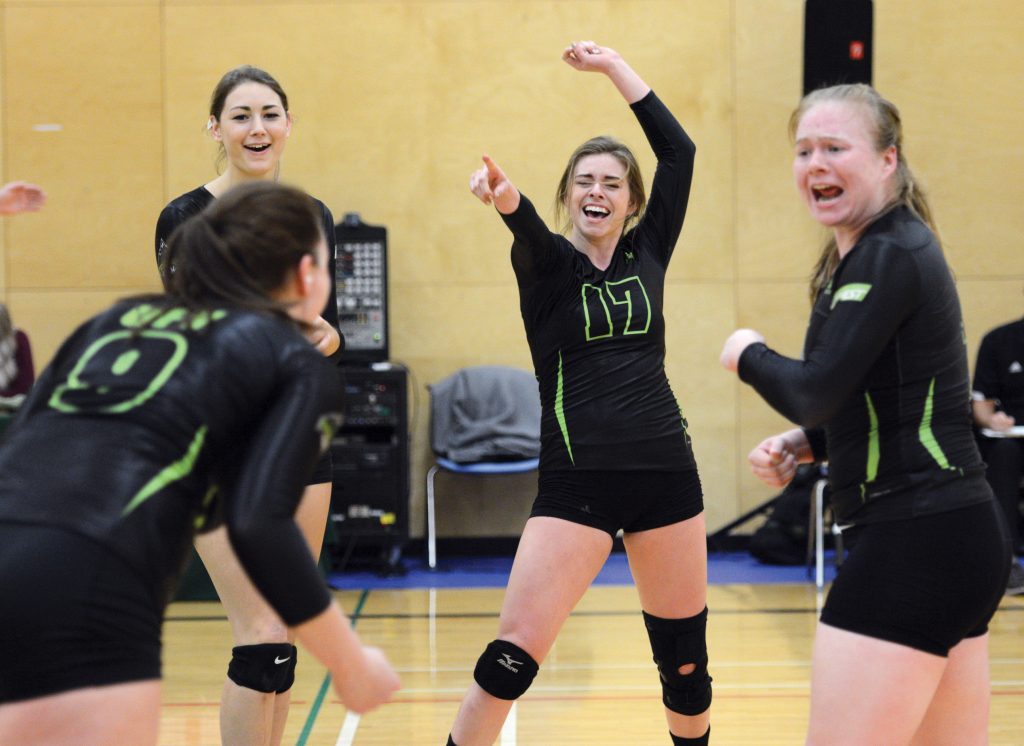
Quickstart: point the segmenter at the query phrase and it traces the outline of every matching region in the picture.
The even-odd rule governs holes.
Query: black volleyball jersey
[[[961,311],[953,277],[933,233],[905,207],[894,208],[875,221],[838,265],[832,279],[814,303],[802,361],[782,357],[763,344],[749,345],[739,360],[739,373],[776,411],[806,428],[824,427],[833,500],[840,522],[866,523],[940,512],[991,499],[972,432],[967,358]],[[825,457],[813,430],[808,433],[818,457]]]
[[[539,385],[542,405],[541,470],[693,470],[695,466],[685,419],[671,389],[664,369],[665,337],[663,302],[666,269],[686,213],[696,146],[653,91],[631,106],[658,160],[646,211],[637,225],[621,237],[607,270],[599,270],[563,236],[549,231],[525,195],[515,213],[502,216],[514,237],[511,254],[520,294],[520,307]]]
[[[154,597],[163,605],[169,599],[196,531],[226,522],[236,553],[258,589],[286,622],[295,625],[324,610],[330,599],[293,516],[312,467],[328,440],[342,402],[337,372],[288,321],[271,315],[230,309],[190,316],[178,307],[159,315],[167,301],[157,297],[124,301],[85,323],[64,343],[23,404],[0,449],[0,521],[63,527],[88,536],[120,555],[153,589]]]
[[[159,269],[162,264],[163,253],[169,239],[175,228],[210,205],[217,198],[204,186],[200,186],[195,189],[179,196],[167,204],[158,217],[155,239],[156,262]],[[331,284],[331,289],[327,304],[320,315],[336,329],[339,329],[336,280],[336,243],[334,221],[332,214],[325,204],[319,200],[313,198],[321,210],[322,225],[327,244],[328,268]],[[327,357],[339,363],[345,344],[344,336],[339,331],[341,344],[336,352]]]

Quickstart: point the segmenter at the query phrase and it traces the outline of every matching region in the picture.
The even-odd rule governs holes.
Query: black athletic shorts
[[[1012,552],[1004,523],[995,500],[945,512],[903,520],[855,526],[842,532],[850,539],[851,553],[841,566],[822,611],[821,621],[831,626],[942,656],[964,639],[984,635],[1005,591]]]
[[[555,517],[600,529],[614,537],[620,528],[627,533],[659,528],[691,518],[703,512],[703,494],[697,470],[674,472],[642,471],[582,471],[541,471],[537,496],[529,517]]]
[[[149,587],[131,567],[101,544],[69,530],[26,524],[0,523],[0,703],[29,699],[82,688],[161,678],[160,635],[163,608],[159,588]]]

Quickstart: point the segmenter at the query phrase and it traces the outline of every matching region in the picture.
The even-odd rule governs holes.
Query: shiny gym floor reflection
[[[443,744],[479,653],[495,635],[503,588],[479,588],[366,588],[336,593],[365,641],[382,647],[402,676],[403,688],[392,702],[362,718],[349,714],[333,695],[323,667],[301,651],[284,744],[302,746],[439,746]],[[529,692],[517,703],[499,742],[503,746],[545,746],[618,744],[663,746],[669,742],[660,704],[660,690],[633,588],[625,583],[593,586],[573,613]],[[803,743],[809,700],[809,659],[820,595],[811,581],[782,583],[724,583],[709,587],[709,651],[714,682],[713,743],[741,746]],[[218,700],[231,641],[227,622],[218,602],[177,602],[171,605],[164,629],[164,698],[159,742],[167,746],[205,746],[219,743]],[[1005,598],[991,628],[992,711],[990,734],[992,746],[1024,744],[1024,597]]]

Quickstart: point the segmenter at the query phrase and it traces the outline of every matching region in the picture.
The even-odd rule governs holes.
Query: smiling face
[[[793,170],[797,188],[811,214],[819,223],[833,229],[841,254],[849,250],[866,228],[894,197],[893,176],[897,166],[897,150],[893,145],[880,152],[875,145],[875,129],[864,106],[849,101],[825,100],[811,106],[800,119],[796,128]]]
[[[240,84],[230,91],[226,97],[218,118],[211,117],[211,128],[214,139],[222,144],[225,150],[229,168],[237,180],[274,178],[291,128],[291,118],[277,93],[262,83],[248,81]]]
[[[600,153],[580,158],[576,165],[567,197],[567,207],[574,232],[593,244],[605,239],[617,241],[622,232],[625,221],[636,211],[626,176],[626,166],[616,156],[609,153]]]

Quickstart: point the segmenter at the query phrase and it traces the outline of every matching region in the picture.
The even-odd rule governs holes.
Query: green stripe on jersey
[[[870,423],[868,438],[866,474],[866,483],[874,482],[877,476],[880,457],[880,444],[878,428],[878,417],[869,393],[865,390],[865,397]]]
[[[929,389],[919,430],[919,440],[939,466],[944,469],[950,469],[949,462],[937,441],[931,428],[931,424],[933,409],[935,379],[933,376]]]
[[[572,450],[564,414],[563,398],[564,394],[563,365],[561,352],[559,350],[559,360],[556,391],[555,410],[556,416],[568,453],[571,463],[574,465]]]
[[[122,516],[126,516],[151,496],[167,485],[188,476],[191,472],[204,442],[208,426],[204,425],[197,432],[185,455],[177,461],[172,463],[165,467],[146,484],[129,502],[122,512]]]

